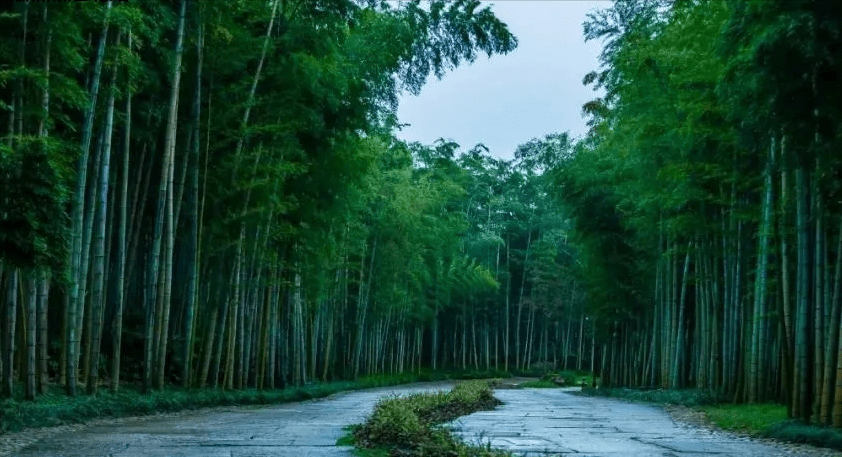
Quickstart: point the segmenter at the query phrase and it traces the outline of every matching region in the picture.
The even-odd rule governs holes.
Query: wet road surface
[[[509,390],[500,389],[494,395],[505,403],[493,411],[482,411],[456,420],[449,425],[467,442],[474,444],[490,443],[492,447],[511,451],[517,455],[539,456],[648,457],[653,456],[734,457],[842,455],[836,452],[815,449],[801,450],[761,443],[726,433],[677,424],[660,408],[610,399],[578,396],[559,389],[531,389]]]
[[[21,457],[194,457],[351,456],[350,448],[334,446],[346,425],[362,422],[380,397],[389,394],[450,389],[451,383],[430,383],[343,393],[322,399],[274,406],[236,407],[181,413],[173,415],[125,419],[88,426],[69,432],[48,433],[44,438],[12,454]],[[838,453],[790,450],[785,446],[773,446],[722,433],[675,424],[663,410],[645,405],[626,403],[611,399],[580,397],[558,389],[499,389],[494,394],[505,403],[494,411],[480,412],[461,418],[450,424],[469,443],[485,443],[512,451],[518,455],[562,455],[606,457],[684,456],[797,456],[842,455]]]

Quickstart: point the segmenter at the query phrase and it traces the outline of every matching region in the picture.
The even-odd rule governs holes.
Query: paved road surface
[[[435,383],[343,393],[324,399],[266,407],[240,407],[191,412],[169,416],[128,419],[88,426],[72,432],[53,433],[12,455],[23,457],[190,457],[351,456],[349,448],[334,446],[337,438],[343,435],[342,426],[363,421],[378,398],[389,393],[404,393],[451,388],[449,383]],[[524,389],[520,390],[497,390],[496,395],[506,403],[494,411],[477,413],[457,420],[452,424],[468,442],[488,442],[519,454],[617,457],[668,456],[696,457],[804,455],[730,436],[676,425],[661,409],[607,399],[579,397],[556,389]],[[815,456],[823,454],[811,452],[805,455]]]
[[[22,457],[258,457],[294,456],[299,457],[352,456],[351,447],[335,447],[336,440],[344,434],[343,426],[363,422],[378,398],[393,393],[405,393],[452,388],[452,383],[426,383],[345,393],[321,399],[273,406],[247,407],[233,407],[226,411],[196,411],[167,418],[147,417],[88,427],[80,432],[64,433],[44,439],[13,454]]]
[[[719,457],[730,456],[738,457],[842,455],[831,451],[785,449],[781,446],[775,447],[728,434],[675,424],[662,409],[639,404],[627,403],[611,399],[578,396],[558,389],[522,389],[518,390],[497,390],[494,395],[505,403],[493,411],[483,411],[456,420],[451,425],[464,440],[470,443],[491,443],[492,447],[510,450],[518,455],[537,456],[551,455],[607,457],[628,456],[632,457],[669,456]]]

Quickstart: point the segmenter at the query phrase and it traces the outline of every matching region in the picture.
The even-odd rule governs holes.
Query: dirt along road
[[[35,430],[41,439],[5,455],[52,457],[194,457],[351,456],[351,448],[334,446],[346,425],[362,422],[378,399],[385,395],[449,389],[453,383],[429,383],[342,393],[323,399],[272,406],[219,408],[158,416],[103,421],[82,427]],[[634,456],[799,456],[842,455],[823,451],[760,443],[726,434],[677,424],[661,409],[644,405],[626,403],[610,399],[579,397],[558,389],[500,389],[494,394],[506,403],[494,411],[480,412],[461,418],[450,424],[467,442],[484,443],[513,451],[519,455]]]

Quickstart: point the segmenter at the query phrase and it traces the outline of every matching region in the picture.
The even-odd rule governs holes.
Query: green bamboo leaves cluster
[[[529,279],[505,280],[511,287],[501,287],[503,265],[524,268],[502,256],[499,215],[471,199],[466,165],[436,146],[407,145],[394,138],[396,100],[400,90],[418,91],[431,73],[439,76],[482,53],[489,55],[511,52],[518,42],[487,6],[473,0],[424,3],[288,0],[179,2],[10,3],[3,6],[0,87],[4,123],[0,157],[0,340],[2,395],[15,396],[21,381],[30,400],[50,383],[64,384],[69,395],[134,383],[153,390],[167,385],[264,388],[436,365],[491,365],[505,358],[490,342],[500,342],[510,316],[494,312],[502,294]],[[472,248],[479,234],[496,236],[494,243]],[[499,225],[476,229],[491,218]]]
[[[584,107],[592,128],[569,163],[555,169],[556,192],[575,225],[575,244],[581,254],[581,272],[591,306],[601,323],[598,333],[603,381],[609,384],[712,389],[735,401],[783,401],[794,418],[842,427],[842,358],[840,352],[842,245],[842,208],[839,204],[840,175],[838,93],[831,83],[842,70],[836,58],[842,11],[835,3],[800,1],[780,3],[759,1],[659,2],[621,0],[589,17],[585,25],[586,39],[603,39],[602,67],[584,79],[602,90],[605,95]]]

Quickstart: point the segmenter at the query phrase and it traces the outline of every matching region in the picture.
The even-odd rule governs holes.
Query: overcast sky
[[[406,94],[401,99],[398,115],[401,122],[411,124],[398,134],[401,139],[429,144],[440,138],[452,139],[468,150],[480,141],[490,148],[492,155],[510,159],[516,147],[532,138],[555,132],[569,131],[574,137],[583,134],[586,128],[581,112],[581,106],[596,96],[590,88],[582,85],[583,76],[598,67],[597,56],[601,48],[598,42],[585,43],[582,37],[582,24],[588,11],[611,5],[609,0],[503,1],[487,2],[519,40],[519,46],[509,55],[481,56],[470,66],[464,65],[439,80],[432,76],[418,97]]]

